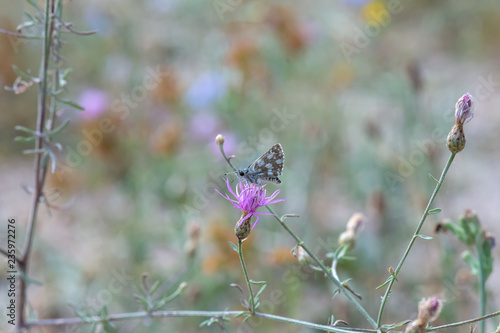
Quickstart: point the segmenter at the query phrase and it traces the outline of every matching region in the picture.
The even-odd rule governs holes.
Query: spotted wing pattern
[[[247,168],[237,171],[237,175],[241,178],[245,179],[248,183],[259,184],[263,181],[269,181],[280,185],[281,181],[278,177],[282,174],[284,163],[284,153],[281,144],[277,143],[266,152],[247,167]]]

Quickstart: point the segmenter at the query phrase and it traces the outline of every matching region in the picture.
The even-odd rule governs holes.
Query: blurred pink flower
[[[286,199],[275,199],[280,192],[280,190],[276,190],[270,197],[266,197],[266,192],[265,185],[261,186],[254,184],[249,185],[240,181],[236,187],[236,191],[232,190],[229,180],[225,178],[228,190],[236,199],[231,199],[228,194],[224,195],[217,191],[223,197],[233,203],[234,207],[243,211],[247,214],[239,220],[241,221],[236,227],[242,222],[252,216],[256,216],[256,220],[252,227],[252,229],[256,226],[259,220],[259,215],[275,215],[270,213],[257,212],[256,210],[260,207],[283,201]]]
[[[105,92],[101,90],[94,88],[89,88],[81,94],[79,99],[78,104],[84,108],[84,110],[82,113],[82,118],[87,121],[95,119],[109,108],[109,100]]]

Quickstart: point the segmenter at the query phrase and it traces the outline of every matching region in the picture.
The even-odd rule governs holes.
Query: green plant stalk
[[[37,119],[37,131],[38,135],[34,149],[41,150],[43,147],[43,139],[44,125],[47,107],[48,81],[48,73],[51,48],[53,21],[51,8],[54,9],[54,0],[46,0],[44,18],[45,22],[44,31],[44,39],[41,64],[39,75],[41,79],[38,92]],[[28,221],[25,241],[24,246],[20,260],[18,262],[19,268],[27,277],[30,254],[39,202],[42,195],[42,191],[46,173],[46,168],[42,168],[42,154],[35,154],[35,160],[34,171],[35,177],[34,188],[30,216]],[[27,292],[26,294],[27,282],[20,278],[19,286],[18,311],[18,329],[25,328],[25,322],[24,309],[26,304]]]
[[[118,321],[154,317],[158,318],[175,317],[236,317],[241,316],[242,311],[181,311],[154,311],[149,313],[144,311],[140,312],[128,313],[109,315],[104,319],[98,316],[94,316],[83,318],[76,317],[72,318],[50,319],[41,319],[28,322],[27,325],[32,327],[47,326],[82,325],[97,323],[105,321],[111,322]],[[265,313],[255,312],[256,317],[292,324],[298,325],[327,332],[346,333],[357,333],[361,332],[376,333],[376,330],[372,329],[342,328],[331,326],[318,324]]]
[[[377,326],[375,321],[367,312],[359,302],[357,298],[349,291],[347,290],[337,278],[335,278],[331,271],[324,265],[304,243],[284,222],[276,213],[271,207],[267,206],[266,207],[275,217],[279,222],[284,229],[296,240],[297,244],[303,248],[329,278],[336,286],[340,290],[344,293],[347,298],[352,302],[361,314],[365,317],[372,327],[376,328]]]
[[[479,269],[478,270],[478,278],[480,298],[480,316],[484,316],[486,313],[486,282],[484,269],[483,262],[484,264],[483,252],[481,244],[480,245],[478,241],[476,236],[476,249],[478,256]],[[485,323],[484,319],[481,323],[481,328],[480,332],[485,333]]]
[[[242,242],[239,238],[238,241],[238,251],[239,257],[241,264],[247,284],[249,291],[250,298],[249,299],[249,310],[252,315],[256,314],[255,313],[255,303],[254,296],[250,281],[248,274],[243,256],[242,246]]]
[[[449,158],[443,170],[440,178],[437,183],[435,188],[430,198],[426,208],[414,233],[401,259],[393,273],[390,279],[388,286],[384,295],[382,299],[377,321],[377,327],[381,326],[382,317],[384,309],[393,285],[396,280],[397,276],[401,269],[414,243],[418,237],[418,235],[427,217],[430,210],[432,204],[439,190],[450,167],[454,159],[456,154],[452,153]]]
[[[197,311],[182,310],[178,311],[154,311],[149,313],[145,311],[129,313],[116,314],[107,316],[106,320],[111,322],[134,319],[140,319],[152,317],[158,318],[177,317],[221,317],[226,316],[237,317],[241,316],[242,311]],[[376,333],[378,330],[370,329],[346,328],[338,328],[330,326],[317,324],[260,312],[255,312],[255,316],[267,319],[293,324],[299,325],[310,328],[321,330],[328,332],[347,333],[370,332]],[[84,318],[75,317],[71,318],[41,319],[26,322],[26,326],[32,327],[47,326],[84,325],[102,322],[103,318],[96,316],[92,316]],[[464,321],[428,328],[426,332],[437,331],[457,327],[491,318],[500,315],[500,310],[485,316],[471,319]]]
[[[475,322],[480,322],[478,321],[484,322],[484,320],[500,315],[500,311],[499,311],[483,316],[477,318],[471,319],[464,321],[448,324],[443,325],[430,328],[427,328],[427,332],[438,331],[451,328],[462,326],[467,324],[471,324]]]

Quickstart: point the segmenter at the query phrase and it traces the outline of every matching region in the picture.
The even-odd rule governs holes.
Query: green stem
[[[462,326],[467,324],[471,324],[475,322],[481,321],[484,322],[484,320],[500,315],[500,311],[498,311],[493,313],[480,317],[464,321],[448,324],[434,327],[430,328],[427,329],[427,332],[435,331],[439,331],[445,329],[457,327]]]
[[[39,85],[38,94],[37,117],[37,130],[38,136],[36,142],[35,149],[40,151],[43,147],[43,137],[47,106],[48,84],[48,76],[52,37],[53,22],[52,18],[53,0],[46,0],[45,4],[44,23],[44,39],[41,63],[39,75],[41,81]],[[31,210],[27,226],[24,247],[18,262],[20,272],[21,271],[27,276],[28,272],[31,249],[39,203],[41,198],[46,174],[46,167],[42,167],[42,154],[35,154],[34,177],[34,191],[31,206]],[[25,316],[24,312],[27,301],[27,283],[24,279],[20,279],[19,285],[18,304],[18,328],[21,329],[25,327]]]
[[[393,285],[396,280],[397,276],[401,269],[414,243],[418,237],[418,235],[428,215],[431,206],[439,190],[450,167],[454,159],[456,154],[452,153],[449,158],[443,170],[440,178],[437,183],[435,188],[430,198],[427,206],[415,231],[398,265],[392,274],[390,278],[389,284],[383,297],[380,308],[377,321],[377,327],[380,327],[382,319],[383,312],[390,293]]]
[[[296,240],[297,244],[303,248],[329,278],[336,286],[340,290],[344,293],[347,298],[352,302],[361,314],[365,317],[372,327],[376,328],[378,326],[374,320],[367,312],[359,302],[357,298],[351,292],[346,289],[343,285],[321,261],[314,254],[294,232],[284,223],[283,218],[279,218],[275,211],[271,207],[267,206],[266,207],[275,217],[279,222],[284,229]]]
[[[110,315],[105,318],[94,316],[83,318],[77,317],[73,318],[41,319],[28,322],[27,326],[33,327],[46,326],[82,325],[96,323],[106,321],[112,322],[117,321],[154,317],[158,318],[175,317],[238,317],[242,315],[242,311],[185,311],[182,310],[178,311],[169,311],[139,312]],[[358,333],[360,332],[373,333],[377,331],[373,329],[342,328],[326,325],[322,325],[280,316],[259,312],[255,312],[255,317],[257,317],[301,326],[313,329],[320,330],[327,332],[346,333]]]
[[[480,315],[483,316],[486,314],[486,288],[485,284],[486,282],[484,268],[484,262],[482,246],[477,240],[476,243],[476,250],[478,255],[478,259],[479,267],[478,272],[480,299]],[[481,321],[481,328],[480,332],[485,333],[485,321]]]
[[[249,301],[249,310],[252,315],[256,314],[255,313],[255,305],[254,296],[250,281],[246,267],[243,256],[242,245],[242,240],[238,239],[238,252],[241,264],[247,284],[249,291],[250,296]]]

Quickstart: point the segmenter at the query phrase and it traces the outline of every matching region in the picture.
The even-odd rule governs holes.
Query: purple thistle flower
[[[280,192],[280,190],[276,190],[270,197],[266,197],[266,192],[265,185],[261,186],[254,184],[247,184],[240,181],[237,185],[235,191],[231,188],[229,180],[225,178],[228,190],[236,199],[231,199],[228,194],[224,195],[217,191],[223,197],[233,203],[233,206],[238,209],[242,210],[244,215],[236,226],[236,229],[244,221],[256,215],[256,220],[252,227],[252,231],[259,221],[259,215],[275,215],[270,213],[259,212],[255,211],[260,207],[283,201],[286,199],[275,199]]]
[[[465,93],[457,102],[455,108],[455,118],[463,124],[469,121],[473,118],[474,114],[473,112],[474,108],[474,105],[472,97],[469,93]]]

